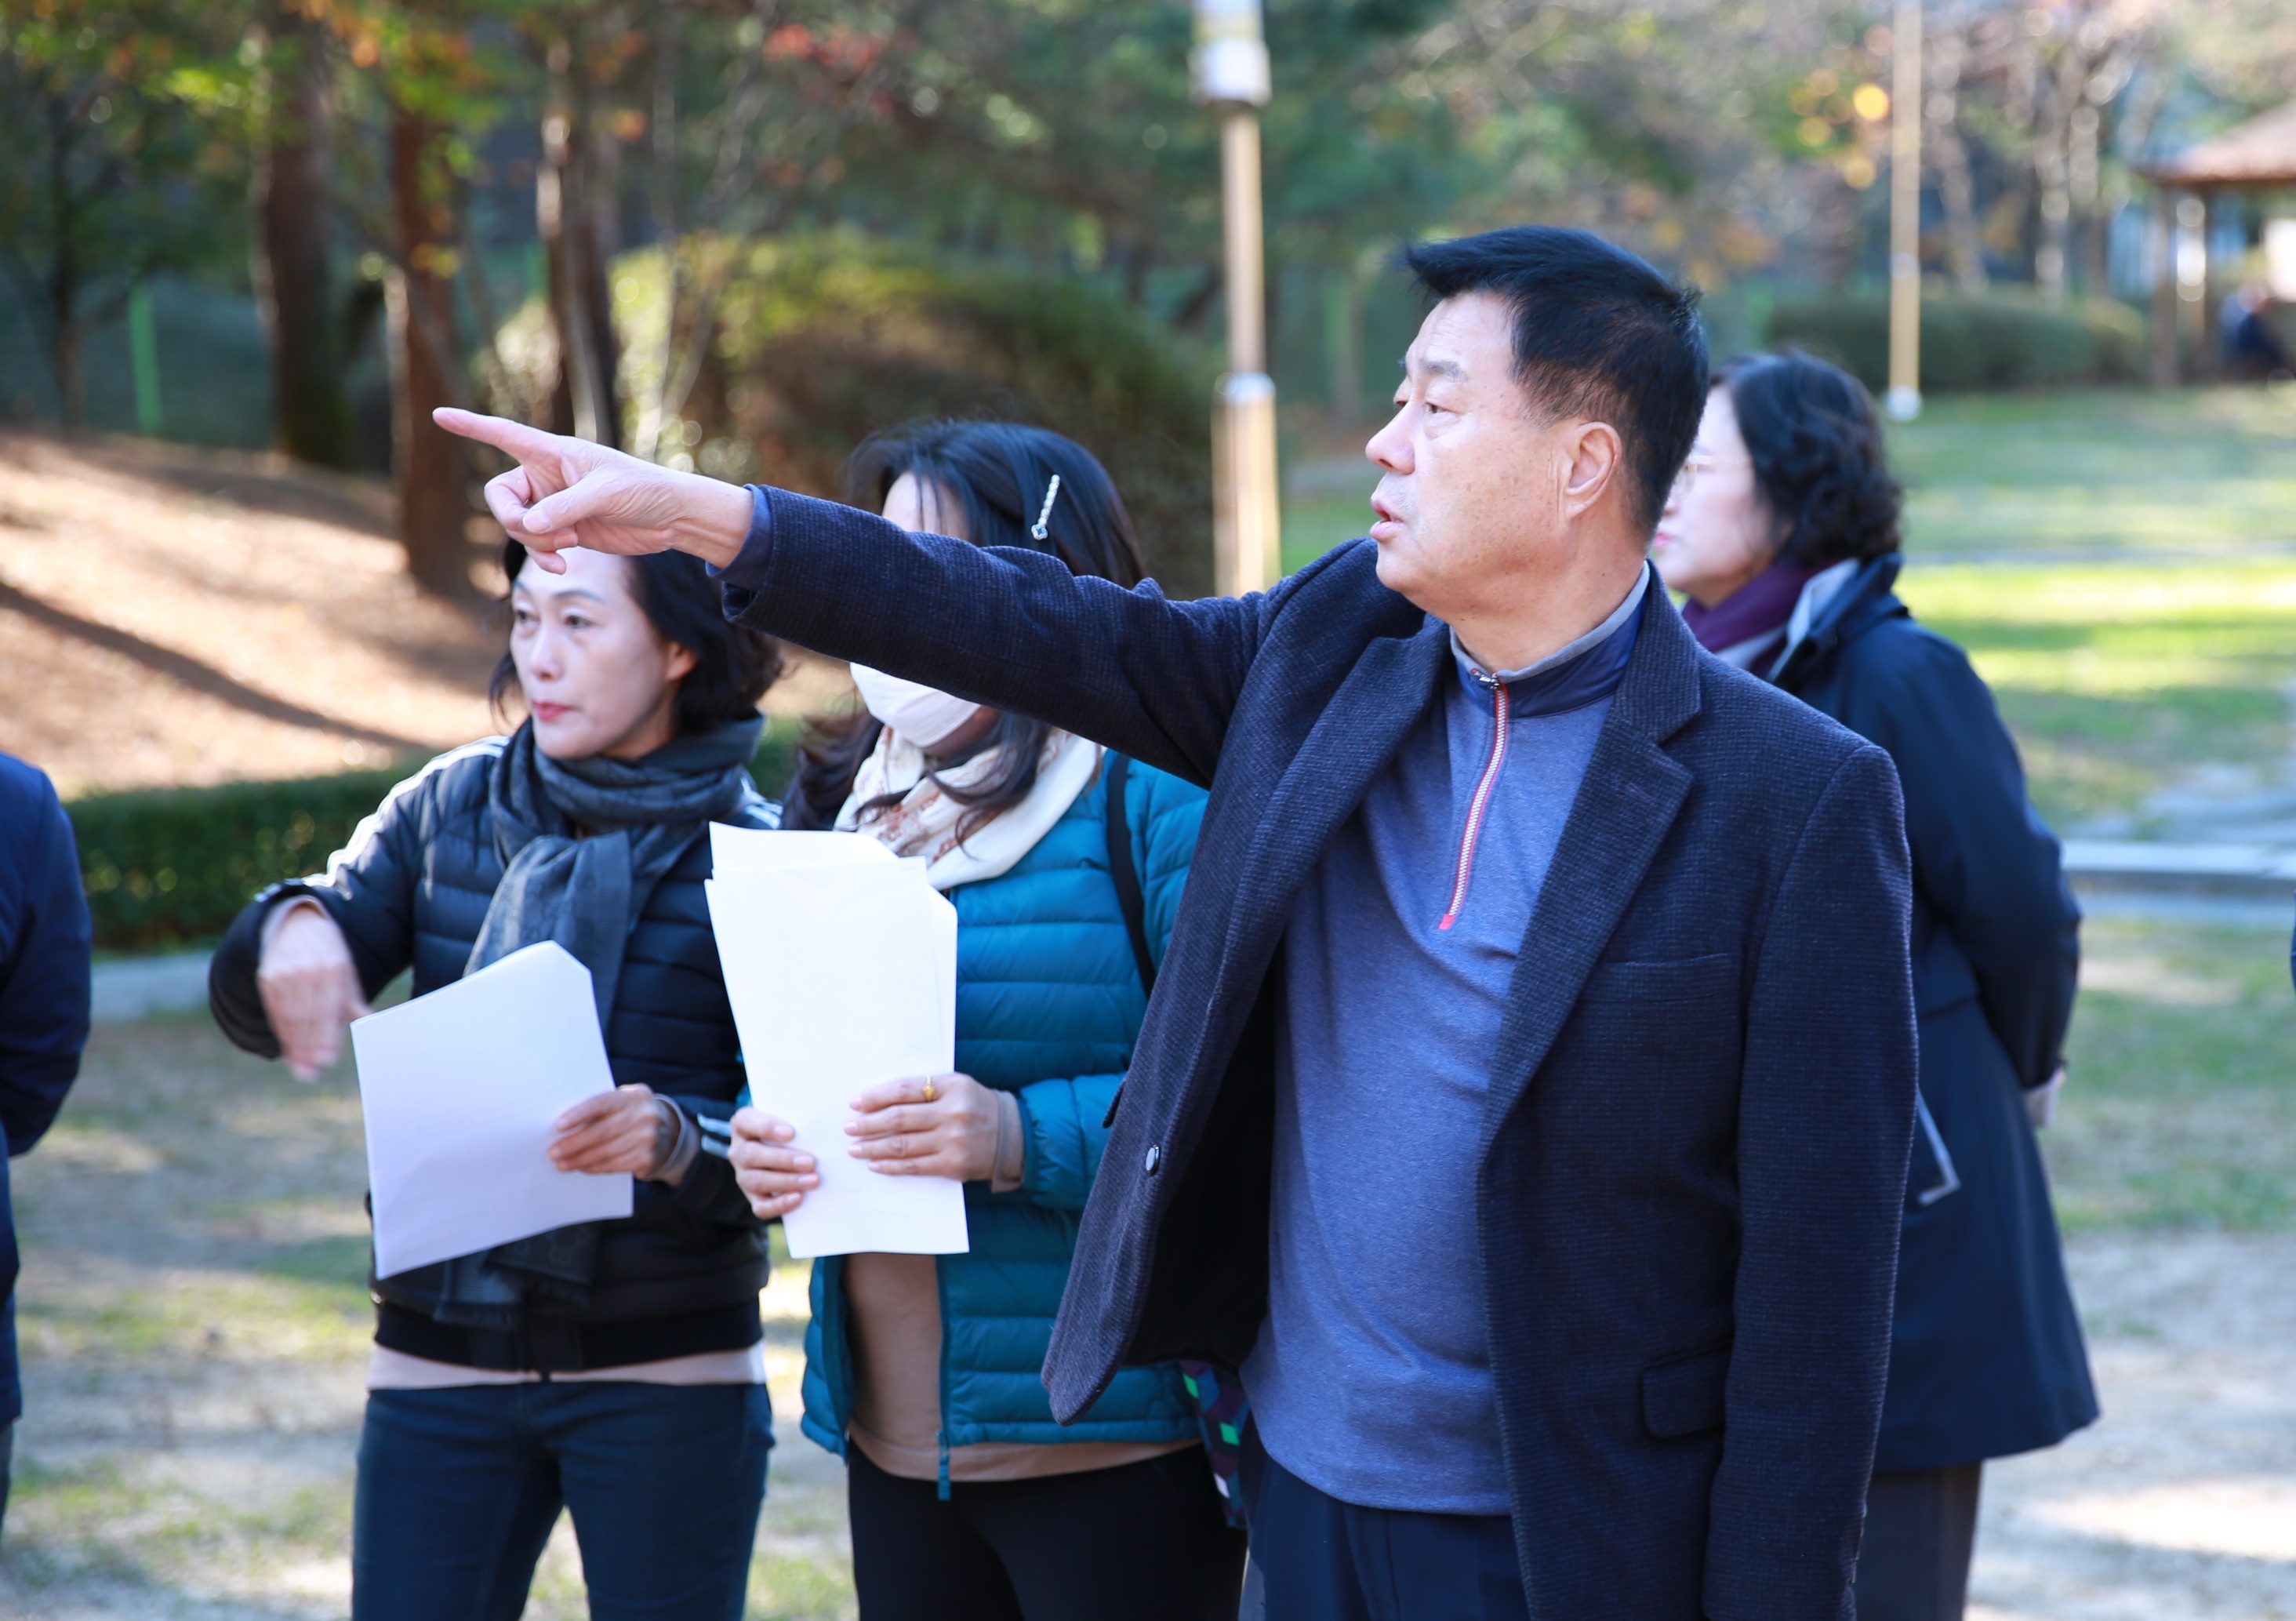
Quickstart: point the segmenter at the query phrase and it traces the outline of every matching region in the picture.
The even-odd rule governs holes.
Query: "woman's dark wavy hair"
[[[1735,357],[1718,369],[1714,384],[1727,389],[1759,485],[1779,522],[1778,554],[1810,568],[1877,558],[1899,550],[1902,488],[1889,469],[1882,430],[1869,395],[1857,378],[1802,351],[1790,350]]]
[[[726,619],[721,590],[700,560],[686,553],[671,552],[627,558],[634,597],[658,635],[691,651],[697,664],[679,683],[675,714],[678,735],[705,733],[734,721],[754,717],[759,701],[783,670],[778,645],[769,637]],[[492,674],[488,696],[498,713],[506,713],[507,698],[519,687],[514,659],[506,651]],[[502,610],[507,618],[509,593],[529,556],[522,544],[508,538],[501,559],[507,585]]]
[[[962,509],[970,541],[979,545],[1019,547],[1055,555],[1076,575],[1097,576],[1130,588],[1145,576],[1141,551],[1128,512],[1103,467],[1082,446],[1046,429],[1001,422],[932,420],[913,422],[873,435],[853,452],[845,470],[847,499],[875,512],[899,478],[912,474],[934,495]],[[876,746],[882,725],[864,710],[811,718],[800,742],[798,767],[784,806],[783,826],[795,830],[830,828],[850,794],[860,766]],[[960,839],[1028,797],[1036,782],[1049,727],[1042,721],[1007,712],[965,757],[1002,748],[1000,765],[988,780],[967,790],[943,784],[943,790],[968,809],[959,826]],[[1055,473],[1061,484],[1047,514],[1045,497]],[[1046,534],[1040,541],[1030,531],[1044,513]]]

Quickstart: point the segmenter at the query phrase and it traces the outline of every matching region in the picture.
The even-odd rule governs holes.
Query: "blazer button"
[[[1161,1152],[1160,1145],[1152,1144],[1147,1150],[1144,1165],[1144,1171],[1146,1175],[1152,1176],[1158,1173],[1161,1160]]]

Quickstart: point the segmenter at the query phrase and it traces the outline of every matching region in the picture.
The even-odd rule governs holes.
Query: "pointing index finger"
[[[553,454],[556,436],[502,417],[482,414],[454,407],[439,407],[432,412],[435,423],[446,430],[493,446],[523,463]]]

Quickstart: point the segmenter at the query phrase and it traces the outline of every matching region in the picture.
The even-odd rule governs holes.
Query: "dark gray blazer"
[[[1839,1621],[1845,1616],[1881,1404],[1915,1080],[1908,865],[1896,776],[1883,751],[1697,648],[1662,592],[1656,592],[1534,913],[1496,1046],[1480,1171],[1480,1256],[1517,1544],[1532,1613],[1546,1621]],[[1193,1356],[1235,1366],[1264,1321],[1278,952],[1299,887],[1449,671],[1444,627],[1377,582],[1373,544],[1345,545],[1262,596],[1185,602],[1070,575],[1051,556],[906,535],[870,515],[774,490],[728,582],[728,612],[800,643],[1047,720],[1211,788],[1197,856],[1092,1197],[1046,1373],[1059,1415],[1085,1411],[1119,1364]]]

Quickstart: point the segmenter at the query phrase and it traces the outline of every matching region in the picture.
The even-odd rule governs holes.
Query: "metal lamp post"
[[[1922,59],[1923,22],[1921,0],[1897,0],[1893,34],[1893,95],[1891,132],[1890,331],[1889,383],[1885,405],[1890,417],[1901,422],[1914,419],[1922,409],[1919,368],[1921,291],[1919,240],[1923,93]]]
[[[1228,369],[1216,383],[1213,418],[1216,590],[1233,596],[1266,588],[1281,577],[1275,386],[1267,368],[1259,110],[1270,100],[1269,58],[1263,37],[1260,0],[1193,0],[1195,44],[1190,62],[1195,96],[1220,114]]]

